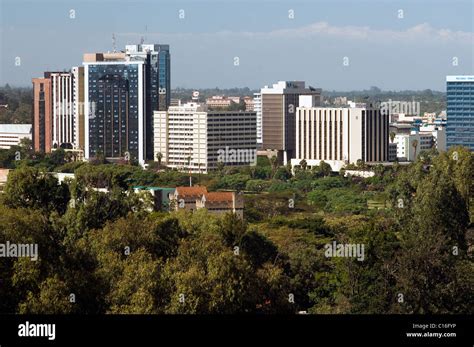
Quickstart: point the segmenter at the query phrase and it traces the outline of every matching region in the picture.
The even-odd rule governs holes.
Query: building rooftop
[[[178,196],[185,197],[200,197],[203,195],[207,194],[207,188],[202,186],[196,186],[192,187],[176,187],[176,192]]]
[[[204,195],[207,202],[232,202],[234,193],[232,192],[210,192]]]
[[[0,133],[16,133],[27,134],[31,133],[32,128],[32,124],[0,124]]]

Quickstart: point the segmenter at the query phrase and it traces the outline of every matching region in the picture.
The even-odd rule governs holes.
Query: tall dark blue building
[[[145,44],[139,45],[127,45],[124,52],[84,54],[84,64],[85,112],[86,116],[85,125],[85,157],[89,159],[101,154],[110,159],[120,159],[128,156],[142,163],[153,158],[153,111],[167,110],[170,103],[170,58],[169,45]]]
[[[447,148],[460,145],[469,148],[472,152],[474,149],[474,76],[447,76],[447,125],[446,129],[447,137]]]

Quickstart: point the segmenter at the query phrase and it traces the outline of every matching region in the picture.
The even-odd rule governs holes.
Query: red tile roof
[[[233,200],[233,193],[231,192],[209,192],[211,193],[207,193],[205,196],[207,202],[232,202]]]
[[[207,194],[207,188],[205,187],[199,186],[196,186],[192,187],[176,187],[176,194],[181,197],[200,197],[203,195]]]

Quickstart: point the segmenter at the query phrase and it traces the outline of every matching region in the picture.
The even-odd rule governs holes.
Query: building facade
[[[429,132],[413,132],[410,134],[396,134],[394,141],[397,145],[397,157],[398,161],[415,161],[419,154],[423,151],[427,151],[431,149],[435,146],[435,140],[433,134]]]
[[[81,150],[83,151],[85,147],[85,134],[84,91],[84,67],[80,66],[81,67],[73,67],[71,71],[73,78],[73,106],[74,128],[74,149]]]
[[[252,165],[256,160],[256,112],[232,111],[208,111],[205,105],[193,103],[188,103],[180,106],[171,106],[167,112],[160,111],[154,112],[154,158],[160,153],[162,159],[162,163],[169,167],[189,172],[204,173],[217,168],[221,161],[223,165],[232,166]]]
[[[474,150],[474,75],[466,76],[447,76],[447,126],[446,130],[447,140],[447,148],[455,146],[464,146],[468,148],[472,151]]]
[[[311,87],[305,88],[305,82],[299,81],[281,81],[270,87],[266,86],[260,90],[262,119],[262,149],[267,150],[277,150],[281,161],[285,164],[291,159],[296,157],[296,110],[299,105],[299,95],[306,95],[311,96],[314,100],[313,105],[318,106],[321,102],[321,89],[316,89]]]
[[[241,195],[235,192],[208,192],[206,187],[202,186],[194,186],[192,187],[176,187],[174,193],[170,194],[170,202],[171,210],[177,211],[181,209],[189,211],[194,211],[205,208],[211,213],[219,215],[229,213],[235,213],[239,218],[243,218],[244,201]]]
[[[71,72],[45,72],[45,78],[51,79],[52,103],[52,127],[53,125],[52,136],[53,148],[58,148],[62,147],[71,149],[74,142],[74,128],[75,130],[73,111],[73,76]]]
[[[8,149],[14,146],[18,146],[21,140],[25,138],[31,140],[32,140],[32,124],[0,124],[0,149]]]
[[[121,60],[115,61],[105,60],[92,62],[84,61],[85,75],[85,126],[86,130],[85,143],[85,158],[89,159],[102,155],[109,159],[127,158],[137,160],[142,164],[145,159],[145,111],[144,94],[145,88],[144,73],[144,63],[140,61],[129,61]]]
[[[32,135],[33,143],[33,147],[36,152],[40,152],[47,153],[51,152],[52,146],[52,106],[51,79],[47,78],[32,78],[33,88],[33,130]]]
[[[296,110],[296,158],[291,160],[292,166],[299,166],[301,161],[305,159],[308,166],[319,165],[322,160],[331,165],[333,171],[338,171],[347,164],[355,163],[359,160],[366,162],[378,162],[389,161],[389,122],[388,115],[382,115],[379,109],[369,107],[361,108],[299,107]]]
[[[84,143],[86,160],[103,154],[108,159],[123,159],[136,160],[141,164],[153,159],[153,111],[166,111],[171,101],[170,68],[170,56],[169,45],[145,44],[126,46],[125,52],[101,53],[84,54],[85,122],[85,139]]]
[[[253,102],[253,109],[256,113],[257,121],[256,125],[257,143],[257,147],[261,149],[262,143],[262,113],[261,94],[259,93],[254,93]]]
[[[145,96],[144,98],[145,102],[145,123],[144,125],[146,134],[145,139],[145,159],[149,160],[153,160],[153,111],[166,111],[171,103],[171,86],[170,65],[171,61],[170,56],[170,49],[169,45],[163,44],[139,44],[137,45],[126,45],[125,48],[126,59],[133,61],[137,60],[144,62]]]
[[[80,102],[81,90],[80,72],[73,70],[70,72],[45,72],[43,78],[33,78],[33,146],[36,151],[48,153],[57,148],[72,149],[78,149],[80,120],[76,109]]]

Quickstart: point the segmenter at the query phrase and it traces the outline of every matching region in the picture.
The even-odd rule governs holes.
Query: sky
[[[31,86],[31,78],[42,76],[43,71],[63,71],[82,64],[82,55],[87,52],[104,52],[113,50],[112,35],[116,36],[116,49],[121,50],[127,44],[137,44],[143,38],[146,43],[170,44],[171,56],[171,88],[214,88],[247,87],[257,89],[281,80],[302,80],[315,87],[338,91],[361,90],[376,86],[385,90],[415,90],[430,89],[444,91],[446,75],[474,74],[474,0],[307,0],[301,1],[279,0],[189,0],[185,1],[139,0],[0,0],[0,85]]]

